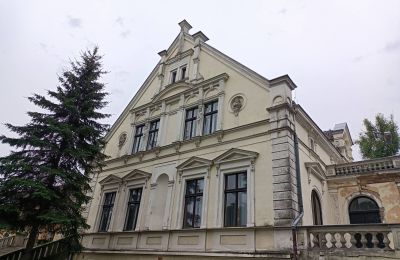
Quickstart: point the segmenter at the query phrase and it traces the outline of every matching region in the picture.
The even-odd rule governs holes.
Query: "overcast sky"
[[[26,112],[35,108],[25,98],[34,93],[44,94],[46,89],[54,89],[57,85],[57,75],[67,68],[69,60],[79,57],[81,51],[97,45],[104,56],[103,66],[110,73],[103,78],[107,85],[109,105],[105,112],[113,114],[108,123],[114,122],[159,60],[158,52],[168,47],[179,32],[178,22],[185,19],[193,26],[191,34],[200,30],[210,38],[209,44],[269,79],[288,73],[298,87],[295,98],[323,130],[332,129],[335,123],[347,122],[354,140],[362,129],[362,119],[375,117],[375,113],[394,114],[396,122],[400,121],[400,1],[353,1],[231,1],[104,1],[30,1],[0,0],[0,123],[25,124],[28,119]],[[9,147],[0,143],[0,156],[9,153]],[[11,135],[2,124],[0,134]]]

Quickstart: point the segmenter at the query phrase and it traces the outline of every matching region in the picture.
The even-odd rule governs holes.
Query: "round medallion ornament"
[[[123,148],[121,147],[125,144],[127,137],[127,133],[122,133],[119,137],[119,142],[118,144],[119,148]]]
[[[235,114],[233,115],[238,116],[239,112],[244,108],[245,104],[245,99],[243,95],[235,95],[235,96],[231,98],[230,105],[231,111]]]

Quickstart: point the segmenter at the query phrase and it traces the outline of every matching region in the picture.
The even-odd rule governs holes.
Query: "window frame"
[[[111,191],[106,191],[103,193],[102,200],[102,204],[101,209],[99,215],[99,221],[97,225],[97,228],[98,232],[109,232],[110,227],[112,227],[112,224],[114,207],[117,201],[117,191],[113,190],[109,190]],[[106,205],[105,202],[107,195],[108,194],[114,194],[113,203],[111,204],[107,204],[108,209],[112,208],[111,209],[110,214],[107,221],[107,225],[104,231],[102,228],[102,222],[104,214],[104,210]]]
[[[197,121],[199,113],[198,105],[194,107],[188,108],[185,111],[184,127],[183,132],[183,140],[188,140],[193,138],[197,136]],[[191,135],[187,136],[186,133],[187,124],[190,123],[190,134]],[[187,116],[189,111],[192,111],[192,117],[188,118],[188,116]],[[196,116],[193,116],[194,112],[195,110],[196,112]]]
[[[144,134],[145,124],[142,124],[135,126],[135,131],[133,141],[132,150],[132,154],[134,154],[140,151],[141,151],[141,147],[143,144],[144,138]],[[139,140],[138,144],[137,149],[135,149],[135,145],[137,140]],[[141,129],[141,133],[138,134],[138,129]]]
[[[218,127],[218,117],[219,111],[218,107],[219,101],[218,99],[211,101],[204,104],[203,106],[204,114],[203,112],[203,117],[202,134],[204,135],[208,135],[212,134],[217,131]],[[210,124],[207,130],[206,127],[207,117],[210,117]],[[207,106],[210,105],[211,105],[211,111],[209,112],[207,112]],[[214,105],[216,106],[216,110],[214,110]],[[214,120],[214,115],[215,117],[215,123]]]
[[[170,71],[170,84],[176,83],[178,80],[177,81],[178,77],[178,69],[174,69]]]
[[[349,202],[348,205],[348,212],[349,222],[351,225],[354,224],[371,224],[384,223],[383,218],[381,215],[381,210],[380,205],[379,205],[377,200],[369,196],[367,196],[363,194],[361,194],[361,195],[353,197]],[[376,208],[377,209],[371,210],[359,210],[351,211],[350,208],[351,207],[353,202],[361,198],[365,198],[371,201],[375,204]],[[378,221],[376,222],[368,222],[352,223],[352,219],[351,215],[364,215],[367,214],[376,214],[376,216],[378,219]]]
[[[142,204],[143,192],[143,187],[133,187],[129,189],[127,202],[126,205],[127,205],[126,210],[124,225],[123,230],[126,231],[133,231],[137,229],[140,211],[141,209],[140,205]],[[128,222],[130,210],[130,207],[133,205],[137,205],[137,210],[135,219],[133,221],[132,227],[129,229],[127,229]],[[131,201],[131,195],[134,190],[140,190],[140,196],[138,201]]]
[[[247,225],[247,175],[247,171],[238,171],[240,172],[236,172],[224,174],[224,207],[223,226],[226,227],[246,227]],[[235,216],[236,216],[234,225],[227,225],[226,221],[227,199],[227,195],[230,194],[235,194]],[[239,215],[240,217],[239,210],[240,210],[239,203],[239,193],[243,193],[244,191],[246,195],[246,207],[245,205],[246,213],[246,220],[244,225],[240,225],[239,221],[240,219]],[[239,175],[240,175],[243,174],[246,176],[246,187],[240,188],[239,187]],[[227,179],[228,181],[229,176],[235,176],[235,188],[231,189],[228,189],[228,184]]]
[[[199,177],[201,178],[196,178],[186,179],[185,183],[184,194],[184,200],[183,198],[184,204],[183,219],[182,228],[185,229],[193,229],[200,228],[203,219],[203,215],[204,199],[205,178],[203,177]],[[192,220],[192,226],[187,226],[185,225],[186,221],[186,216],[187,210],[186,212],[187,207],[186,207],[188,198],[189,199],[194,198],[193,208],[193,212],[195,212],[197,200],[198,197],[201,197],[202,203],[200,211],[200,222],[199,226],[195,226],[194,222],[195,214],[193,215]],[[188,182],[192,182],[194,181],[196,182],[195,187],[195,192],[192,194],[188,194]],[[203,181],[203,185],[202,192],[197,192],[198,181],[201,181],[199,180]]]
[[[147,139],[146,150],[151,150],[158,146],[158,142],[160,126],[160,119],[155,119],[157,120],[152,120],[149,124],[148,138]],[[154,129],[152,129],[152,125],[155,124],[156,124],[156,128]]]

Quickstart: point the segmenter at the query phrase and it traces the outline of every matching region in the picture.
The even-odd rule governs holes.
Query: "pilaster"
[[[296,160],[295,151],[294,118],[291,104],[285,102],[275,106],[268,108],[270,115],[270,138],[272,157],[273,192],[274,224],[277,226],[290,226],[293,220],[299,213],[299,209],[297,193]]]

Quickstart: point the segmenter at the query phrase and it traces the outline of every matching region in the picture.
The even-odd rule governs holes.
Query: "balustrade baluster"
[[[384,248],[390,248],[389,245],[390,242],[388,238],[388,233],[386,232],[382,233],[381,233],[383,237],[383,242]]]
[[[328,233],[319,233],[320,239],[320,248],[322,249],[326,249],[327,247],[326,242],[327,244],[326,235]]]

